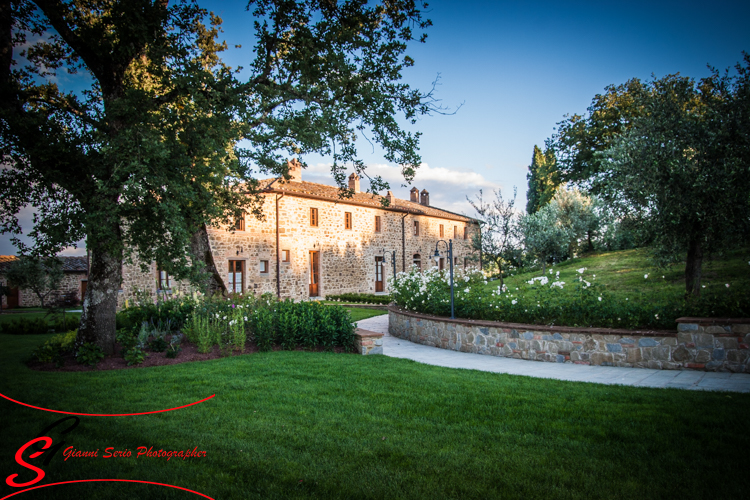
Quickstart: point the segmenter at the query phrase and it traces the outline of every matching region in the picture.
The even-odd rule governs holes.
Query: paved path
[[[360,328],[385,334],[383,342],[385,356],[409,359],[426,364],[454,368],[472,369],[484,371],[562,380],[647,387],[743,392],[750,393],[750,374],[741,374],[718,372],[706,372],[687,370],[660,370],[580,365],[569,363],[559,363],[539,362],[460,352],[417,344],[388,335],[388,315],[382,315],[357,322]]]

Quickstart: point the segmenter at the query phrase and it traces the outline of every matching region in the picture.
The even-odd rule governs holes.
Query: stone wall
[[[679,318],[677,331],[637,331],[613,329],[554,327],[441,318],[415,313],[389,307],[389,331],[391,335],[417,343],[465,352],[539,361],[593,365],[662,369],[691,369],[713,371],[750,372],[750,319]]]
[[[383,335],[384,334],[361,329],[357,329],[355,333],[355,347],[358,352],[363,355],[370,355],[383,354]]]
[[[279,250],[289,250],[289,262],[279,262],[281,298],[309,300],[310,266],[310,251],[320,251],[320,269],[319,296],[347,293],[375,293],[375,257],[385,257],[384,274],[384,292],[389,292],[386,280],[393,275],[392,252],[396,250],[396,272],[411,268],[414,254],[420,254],[423,269],[435,263],[432,259],[437,241],[453,238],[455,225],[458,236],[453,246],[458,266],[463,267],[465,257],[474,258],[472,265],[477,265],[476,255],[471,251],[471,234],[477,227],[467,222],[422,215],[405,214],[380,208],[347,204],[346,200],[332,201],[311,199],[287,193],[279,199]],[[244,231],[227,228],[209,228],[208,234],[214,260],[226,284],[230,260],[244,261],[244,292],[256,294],[277,293],[276,278],[276,194],[265,194],[263,198],[264,221],[246,215]],[[123,267],[123,287],[119,307],[140,288],[156,296],[156,267],[152,263],[145,274],[137,263]],[[310,208],[318,208],[318,227],[310,225]],[[345,212],[352,213],[352,229],[345,228]],[[381,231],[375,233],[375,216],[381,217]],[[419,222],[420,236],[413,235],[414,220]],[[402,219],[404,220],[405,252],[402,252]],[[261,261],[268,261],[267,272],[261,273]],[[440,245],[440,255],[447,256],[445,245]],[[177,288],[188,292],[187,284],[178,284]],[[463,230],[469,226],[468,238],[463,240]],[[439,230],[441,223],[444,227],[444,237],[440,239]]]
[[[64,297],[70,293],[74,293],[76,298],[80,303],[81,297],[81,282],[87,278],[86,272],[65,272],[59,288],[51,293],[45,300],[45,303],[49,303],[53,300]],[[32,290],[20,289],[19,292],[18,302],[19,307],[39,307],[41,304],[37,296]],[[4,276],[0,276],[0,285],[8,285]],[[7,299],[4,295],[2,298],[2,308],[7,307]]]

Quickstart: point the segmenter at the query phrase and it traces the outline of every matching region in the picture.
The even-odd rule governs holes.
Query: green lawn
[[[0,336],[0,392],[37,406],[85,413],[130,413],[177,407],[216,394],[206,403],[171,412],[132,417],[82,417],[79,427],[62,437],[55,429],[49,436],[79,450],[99,450],[100,457],[63,460],[59,452],[46,467],[43,483],[90,478],[122,478],[167,483],[193,489],[217,499],[274,498],[572,498],[746,498],[749,436],[745,430],[750,409],[750,395],[631,388],[556,381],[427,366],[382,356],[284,351],[250,355],[164,367],[102,372],[49,373],[32,371],[19,361],[48,336]],[[18,471],[26,482],[35,476],[12,461],[17,449],[61,416],[35,410],[0,399],[3,434],[0,457],[3,478]],[[156,486],[105,483],[57,486],[24,494],[29,498],[61,499],[158,498],[189,499],[195,495]],[[139,447],[206,450],[207,457],[186,460],[150,458],[100,458],[106,447],[135,451]],[[0,498],[12,490],[1,481]],[[31,461],[39,466],[43,456]]]
[[[548,266],[547,273],[550,282],[555,281],[556,271],[560,272],[560,280],[566,283],[565,290],[574,293],[573,279],[578,275],[577,269],[585,268],[586,279],[604,286],[608,292],[622,299],[645,293],[663,293],[680,298],[685,292],[684,264],[675,265],[668,269],[656,269],[648,258],[648,248],[592,254],[582,258],[568,260],[554,266]],[[724,254],[714,256],[712,260],[704,259],[702,284],[708,289],[724,289],[727,283],[730,287],[745,288],[750,287],[750,249],[735,249]],[[506,278],[505,283],[511,290],[536,276],[541,276],[541,270],[526,272]],[[500,282],[494,281],[485,286],[489,290],[495,290]],[[591,275],[597,275],[594,280]]]
[[[387,314],[386,310],[363,308],[347,308],[354,322],[385,314]]]

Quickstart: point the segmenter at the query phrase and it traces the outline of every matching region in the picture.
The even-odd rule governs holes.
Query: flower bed
[[[624,300],[614,298],[601,286],[597,284],[595,275],[587,273],[585,268],[580,268],[572,283],[564,283],[557,275],[539,276],[512,290],[505,286],[500,286],[488,293],[484,275],[479,270],[457,271],[454,278],[455,317],[459,318],[541,325],[555,325],[614,328],[629,328],[672,329],[679,317],[750,317],[750,291],[744,290],[724,289],[704,294],[700,299],[679,300],[656,293],[646,293]],[[414,269],[389,280],[395,304],[407,310],[439,316],[450,316],[450,289],[448,273],[434,267],[424,272]]]

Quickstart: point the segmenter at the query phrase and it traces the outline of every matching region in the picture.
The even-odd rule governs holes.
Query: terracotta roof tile
[[[339,188],[332,186],[304,181],[298,182],[281,182],[279,178],[260,180],[260,190],[286,193],[293,195],[307,196],[326,199],[338,203],[370,206],[387,210],[412,213],[412,214],[430,216],[466,222],[474,222],[474,219],[435,207],[423,205],[419,203],[398,199],[389,207],[383,207],[381,203],[383,196],[360,192],[353,194],[351,198],[341,198]]]

